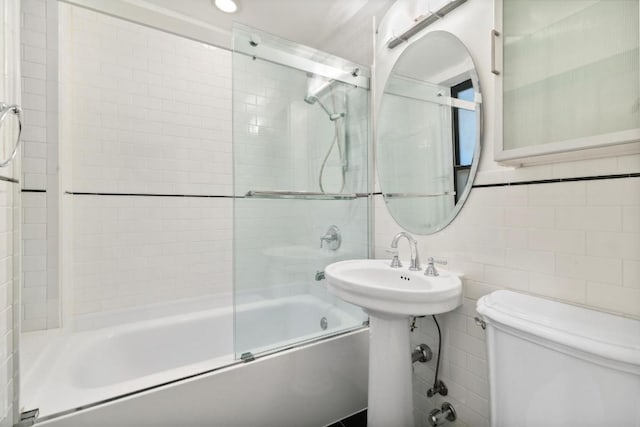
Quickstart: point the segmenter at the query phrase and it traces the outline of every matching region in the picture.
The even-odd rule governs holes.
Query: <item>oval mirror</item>
[[[418,234],[431,234],[443,229],[456,217],[470,192],[479,160],[481,144],[481,99],[477,75],[471,56],[462,42],[452,34],[442,31],[434,31],[426,34],[406,48],[397,61],[386,83],[379,110],[377,136],[377,162],[380,186],[387,208],[397,223],[410,232]]]

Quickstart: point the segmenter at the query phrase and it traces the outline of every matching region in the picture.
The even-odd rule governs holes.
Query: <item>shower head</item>
[[[313,95],[307,95],[304,99],[305,102],[311,105],[318,103],[321,107],[326,113],[331,121],[334,121],[345,116],[345,112],[337,113],[331,113],[324,105],[319,99],[317,96]]]

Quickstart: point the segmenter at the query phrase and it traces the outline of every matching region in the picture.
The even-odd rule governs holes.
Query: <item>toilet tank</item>
[[[603,427],[640,427],[640,321],[595,311],[501,289],[483,297],[477,302],[477,309],[486,324],[490,387],[491,427]]]

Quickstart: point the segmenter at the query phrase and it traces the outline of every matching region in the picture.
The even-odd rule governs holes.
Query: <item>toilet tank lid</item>
[[[477,303],[477,311],[490,323],[499,323],[548,340],[609,359],[640,366],[640,321],[533,296],[505,290],[499,290],[483,297]]]

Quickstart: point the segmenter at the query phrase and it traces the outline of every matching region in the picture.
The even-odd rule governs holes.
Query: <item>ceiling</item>
[[[230,31],[234,21],[247,25],[283,38],[340,56],[363,65],[370,65],[372,56],[372,17],[375,16],[378,22],[395,0],[236,0],[239,6],[238,12],[231,14],[222,13],[213,5],[211,0],[146,0],[147,3],[202,21],[226,31]]]

